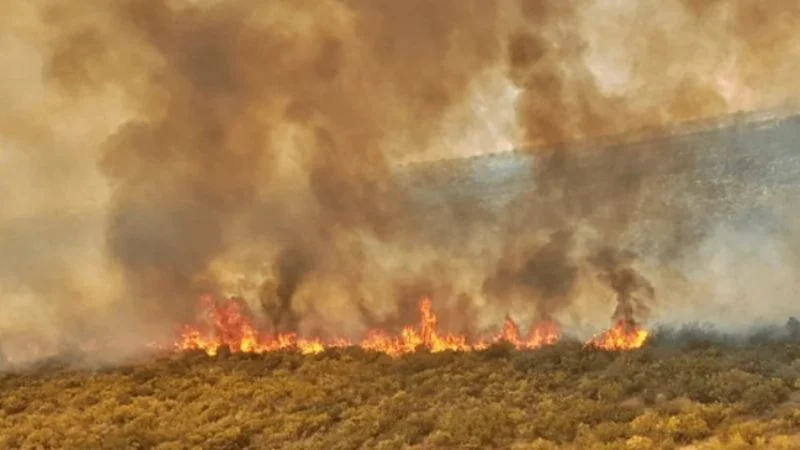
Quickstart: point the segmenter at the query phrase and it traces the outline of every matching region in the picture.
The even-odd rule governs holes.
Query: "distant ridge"
[[[606,135],[591,139],[566,143],[563,146],[572,150],[579,151],[589,149],[609,148],[665,140],[688,135],[716,130],[741,126],[754,127],[779,123],[780,121],[800,116],[800,105],[793,103],[788,103],[777,107],[763,110],[749,111],[742,111],[725,115],[682,122],[661,126],[655,126],[635,131],[613,135]],[[508,158],[515,159],[529,157],[538,148],[547,150],[547,146],[533,146],[507,150],[493,151],[476,155],[406,162],[395,166],[399,170],[412,170],[434,165],[445,165],[449,163],[464,164],[479,164],[484,160],[500,158]]]
[[[610,137],[571,145],[569,149],[577,151],[596,149],[613,151],[584,152],[584,156],[575,161],[575,169],[603,175],[574,186],[573,191],[603,189],[636,164],[649,168],[642,174],[651,185],[669,186],[670,196],[669,201],[688,202],[686,215],[720,219],[750,208],[763,208],[769,201],[773,208],[786,210],[800,194],[800,114],[797,109],[787,107],[763,111],[740,113],[653,130]],[[396,180],[420,204],[432,206],[432,214],[446,205],[457,204],[461,208],[488,208],[499,213],[521,194],[529,195],[526,201],[535,201],[538,188],[536,167],[539,159],[532,150],[518,149],[513,151],[497,152],[461,158],[451,158],[407,164],[395,170]],[[653,197],[655,203],[666,199]]]

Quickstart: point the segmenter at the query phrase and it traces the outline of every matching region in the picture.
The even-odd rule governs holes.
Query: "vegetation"
[[[0,375],[0,448],[122,449],[126,448],[295,449],[473,449],[496,448],[527,449],[704,449],[800,448],[800,344],[792,342],[765,342],[734,346],[695,341],[678,345],[651,345],[633,352],[609,353],[566,343],[536,351],[518,352],[501,345],[476,353],[415,353],[396,359],[355,349],[333,350],[314,356],[283,353],[256,355],[222,353],[216,357],[190,353],[124,367],[84,370],[50,365],[21,373]]]

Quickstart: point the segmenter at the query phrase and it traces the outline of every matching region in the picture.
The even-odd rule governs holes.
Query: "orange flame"
[[[559,326],[550,320],[532,324],[527,338],[522,337],[518,325],[508,316],[505,321],[502,332],[491,339],[470,343],[465,335],[441,334],[437,326],[437,320],[430,298],[423,298],[419,304],[420,322],[417,327],[409,326],[404,328],[398,336],[392,336],[381,330],[370,330],[364,339],[356,344],[344,339],[324,340],[320,338],[304,338],[292,333],[274,334],[260,332],[248,315],[246,307],[241,301],[230,299],[217,302],[210,296],[202,296],[201,305],[207,313],[207,326],[183,326],[175,346],[178,351],[199,350],[213,356],[226,346],[231,352],[260,353],[279,351],[295,351],[305,354],[319,354],[327,349],[357,346],[365,350],[380,352],[395,357],[421,350],[426,350],[433,353],[447,351],[471,351],[484,349],[494,343],[504,342],[518,349],[535,349],[557,343],[561,337]],[[626,350],[642,346],[647,336],[646,331],[621,328],[619,324],[603,335],[589,342],[597,347],[608,350]]]
[[[587,344],[603,350],[614,351],[630,350],[642,347],[646,341],[649,335],[647,331],[634,325],[627,323],[623,320],[619,320],[614,327],[599,335],[591,339]]]

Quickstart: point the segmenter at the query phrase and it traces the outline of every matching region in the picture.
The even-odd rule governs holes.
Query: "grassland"
[[[710,448],[715,449],[800,448],[800,342],[785,340],[743,343],[738,345],[694,341],[681,344],[657,343],[632,352],[608,353],[567,343],[536,351],[518,352],[501,345],[477,353],[417,353],[398,359],[353,349],[331,351],[315,356],[280,353],[260,355],[232,355],[226,352],[213,359],[203,354],[182,354],[122,367],[88,370],[50,364],[23,372],[0,374],[0,448],[123,449],[127,448],[292,449],[473,449],[496,448],[529,449],[639,449]]]

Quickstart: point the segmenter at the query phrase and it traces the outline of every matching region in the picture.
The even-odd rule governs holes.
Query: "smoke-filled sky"
[[[196,296],[206,291],[244,295],[274,328],[350,334],[405,318],[416,296],[433,292],[453,327],[480,327],[514,308],[537,318],[630,315],[652,308],[631,305],[634,291],[651,292],[651,282],[632,269],[637,257],[620,247],[621,236],[630,231],[643,195],[655,195],[645,179],[662,168],[655,156],[634,161],[608,155],[590,169],[566,143],[794,101],[800,93],[796,70],[800,55],[800,4],[794,1],[726,0],[439,0],[288,0],[284,1],[140,0],[101,1],[9,0],[0,5],[0,54],[4,68],[0,85],[0,297],[3,308],[0,331],[9,334],[28,332],[47,344],[84,336],[148,336],[194,316]],[[523,194],[504,215],[449,203],[436,231],[397,180],[395,167],[406,163],[487,153],[525,147],[541,160],[534,173],[548,206],[534,208]],[[696,247],[696,238],[686,238],[678,204],[657,212],[681,245]],[[595,300],[597,283],[616,291],[619,305]],[[677,167],[690,172],[694,162],[686,156]],[[620,278],[632,285],[613,288]]]

